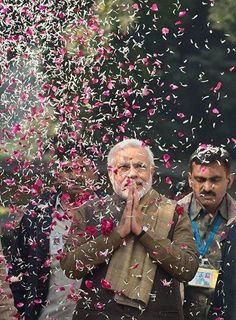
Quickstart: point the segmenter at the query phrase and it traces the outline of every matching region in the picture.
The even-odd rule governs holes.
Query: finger
[[[126,203],[125,211],[126,215],[127,213],[130,217],[131,215],[133,204],[133,196],[131,187],[128,191],[128,195]]]
[[[128,191],[127,204],[132,206],[133,204],[133,190],[131,186]]]
[[[133,193],[133,209],[136,210],[138,209],[139,205],[139,196],[137,188],[134,188]]]

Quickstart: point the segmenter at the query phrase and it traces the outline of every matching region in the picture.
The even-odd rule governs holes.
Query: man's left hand
[[[143,221],[143,215],[139,207],[139,195],[137,190],[135,186],[133,186],[132,194],[133,198],[132,215],[131,230],[135,235],[139,235],[142,231]]]

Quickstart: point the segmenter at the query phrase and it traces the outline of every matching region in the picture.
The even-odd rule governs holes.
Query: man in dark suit
[[[223,248],[221,268],[217,282],[213,303],[210,310],[208,318],[210,320],[224,319],[225,320],[236,320],[236,220],[234,219],[233,221],[229,221],[228,228],[228,233],[224,242]]]
[[[93,164],[86,156],[76,152],[71,153],[71,149],[68,149],[68,153],[62,156],[62,160],[58,159],[54,174],[57,184],[46,192],[30,201],[22,218],[17,231],[15,250],[12,254],[12,266],[9,270],[10,279],[17,279],[11,282],[11,287],[16,307],[24,320],[33,320],[58,319],[69,320],[74,309],[74,305],[73,294],[75,289],[79,288],[80,284],[70,280],[65,277],[59,266],[59,262],[71,223],[74,213],[82,204],[96,195],[93,188],[96,177],[95,168]]]

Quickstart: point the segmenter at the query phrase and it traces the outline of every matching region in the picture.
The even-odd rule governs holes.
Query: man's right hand
[[[133,205],[133,190],[131,186],[129,189],[128,196],[125,208],[123,213],[118,227],[117,228],[118,233],[119,233],[121,238],[123,238],[130,234],[131,230],[132,215]]]

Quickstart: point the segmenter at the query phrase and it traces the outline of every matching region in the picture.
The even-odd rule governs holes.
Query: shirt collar
[[[190,208],[189,208],[191,219],[195,219],[203,208],[202,207],[197,200],[193,194],[190,204]],[[228,209],[227,200],[226,196],[225,196],[219,208],[218,207],[218,212],[220,212],[221,216],[226,220],[228,220]]]
[[[63,207],[62,207],[60,198],[62,194],[63,193],[59,193],[56,198],[55,204],[55,208],[57,211],[62,210],[63,210]]]

